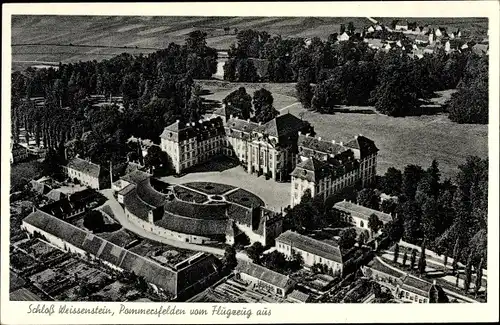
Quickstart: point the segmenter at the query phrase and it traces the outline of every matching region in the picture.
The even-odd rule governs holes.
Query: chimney
[[[177,118],[176,123],[179,123],[181,121],[178,119]]]
[[[199,121],[200,125],[203,121],[201,118]]]
[[[336,141],[334,140],[331,141],[332,144],[336,144]]]
[[[300,132],[299,130],[298,135],[301,136],[302,134],[301,130]]]
[[[320,137],[318,137],[318,139],[320,142],[322,138]]]
[[[306,133],[306,137],[309,137],[310,134],[308,133]]]
[[[262,125],[262,122],[259,122],[259,125]]]
[[[436,279],[433,279],[433,284],[435,287],[436,283]]]
[[[233,119],[233,114],[230,114],[229,118],[232,119]]]
[[[340,144],[342,147],[344,145],[342,141],[341,140]]]
[[[250,119],[247,119],[247,122],[250,122]]]

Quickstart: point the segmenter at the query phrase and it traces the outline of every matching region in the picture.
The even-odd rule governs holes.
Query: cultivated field
[[[193,17],[179,17],[95,16],[13,16],[12,21],[12,44],[17,45],[12,48],[13,68],[22,69],[37,61],[52,62],[76,62],[80,60],[102,60],[124,52],[136,54],[141,53],[148,53],[156,49],[165,48],[169,42],[183,43],[188,33],[199,28],[208,33],[207,44],[221,50],[227,49],[236,39],[236,35],[223,35],[223,28],[252,29],[266,31],[271,34],[279,34],[285,37],[318,37],[325,39],[332,33],[339,32],[340,26],[351,21],[359,29],[372,23],[367,18],[361,17]],[[486,34],[487,20],[478,18],[442,19],[425,18],[417,21],[422,24],[428,23],[453,29],[459,28],[466,32]],[[383,22],[390,23],[393,18],[384,18]]]
[[[261,87],[268,88],[273,94],[275,108],[279,110],[285,108],[281,113],[289,112],[312,123],[318,136],[326,140],[347,141],[360,133],[374,140],[380,150],[379,155],[377,172],[382,175],[390,166],[402,169],[409,164],[416,164],[427,167],[434,158],[438,160],[443,177],[454,177],[458,165],[464,163],[467,156],[472,155],[483,157],[488,156],[488,125],[462,125],[451,122],[445,114],[441,114],[416,117],[394,118],[379,114],[338,113],[334,115],[321,114],[303,109],[301,104],[297,102],[296,98],[291,96],[294,92],[294,84],[261,84],[257,85],[219,82],[208,82],[202,81],[203,87],[212,93],[204,98],[215,100],[221,100],[231,91],[236,89],[241,85],[246,87],[248,93],[253,94],[253,91]],[[450,90],[438,93],[438,97],[431,100],[436,104],[441,104],[454,92]],[[374,107],[362,107],[367,110]]]

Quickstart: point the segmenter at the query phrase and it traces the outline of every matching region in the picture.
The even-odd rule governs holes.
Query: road
[[[113,195],[113,191],[110,189],[106,189],[100,191],[107,199],[103,206],[107,204],[112,209],[115,219],[126,229],[138,235],[138,236],[179,248],[196,251],[210,253],[215,255],[224,256],[224,249],[207,246],[198,245],[164,237],[147,231],[130,222],[125,213],[122,207]],[[236,259],[243,260],[249,260],[248,256],[241,252],[237,252]]]
[[[300,104],[299,102],[294,102],[296,103],[291,104],[280,109],[279,110],[280,114],[286,109],[288,109],[293,106]]]

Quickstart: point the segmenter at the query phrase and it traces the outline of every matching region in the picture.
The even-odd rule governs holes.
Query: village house
[[[66,175],[71,179],[76,179],[83,185],[99,190],[110,186],[109,171],[99,165],[83,159],[76,157],[70,160],[66,166],[63,166],[63,170]]]
[[[335,244],[314,239],[289,230],[280,235],[276,240],[276,250],[284,254],[288,258],[292,258],[292,254],[295,253],[301,255],[304,261],[304,265],[310,267],[316,264],[321,264],[326,266],[331,270],[333,274],[342,274],[344,263],[342,253],[339,246]]]
[[[405,19],[405,21],[400,20],[396,22],[395,26],[395,30],[398,31],[404,31],[408,30],[408,23]]]
[[[254,288],[258,288],[262,290],[267,291],[277,296],[284,298],[292,290],[296,283],[289,277],[280,273],[276,272],[254,263],[240,260],[235,270],[237,280],[238,279],[252,284]]]
[[[390,289],[394,296],[404,302],[415,303],[427,303],[448,302],[448,298],[441,286],[437,285],[436,282],[430,283],[426,281],[415,277],[389,266],[378,257],[377,257],[372,260],[366,266],[362,266],[361,270],[364,276],[368,277],[378,282],[382,285]]]
[[[359,228],[365,229],[371,231],[368,225],[370,216],[373,215],[377,216],[378,220],[384,225],[393,220],[392,215],[376,210],[372,209],[344,200],[334,204],[333,209],[334,213],[338,216],[343,220],[350,223]],[[381,233],[381,229],[378,232],[379,235]]]
[[[342,42],[343,41],[348,41],[350,38],[349,34],[346,33],[348,32],[346,32],[342,33],[342,34],[338,36],[338,41]]]

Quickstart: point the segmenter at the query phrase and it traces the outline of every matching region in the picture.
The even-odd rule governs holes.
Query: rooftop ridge
[[[57,220],[57,222],[60,222],[88,235],[89,234],[99,238],[102,241],[109,244],[113,247],[117,247],[123,250],[127,253],[137,257],[141,259],[142,260],[146,260],[151,263],[163,268],[165,268],[175,273],[176,271],[171,267],[167,265],[163,265],[158,263],[151,259],[147,258],[127,249],[121,247],[107,240],[100,236],[95,235],[90,232],[78,227],[64,221],[38,209],[37,208],[37,212],[41,212],[45,217],[49,217],[50,219]],[[23,221],[29,217],[29,214],[27,217],[23,219]]]

